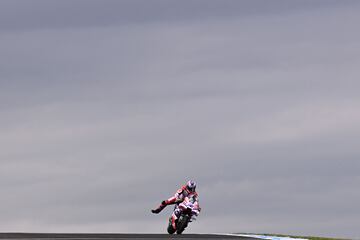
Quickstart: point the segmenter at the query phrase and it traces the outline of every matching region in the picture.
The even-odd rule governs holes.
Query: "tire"
[[[188,224],[189,216],[185,215],[181,215],[178,220],[176,232],[178,233],[176,234],[182,234],[183,230],[184,231]]]
[[[171,217],[170,216],[168,224],[167,231],[169,234],[174,234],[176,230],[173,228],[171,221]]]

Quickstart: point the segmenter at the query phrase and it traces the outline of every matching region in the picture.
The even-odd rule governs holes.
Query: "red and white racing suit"
[[[198,202],[198,195],[196,191],[192,192],[184,185],[179,189],[177,191],[174,195],[174,196],[169,198],[169,199],[162,201],[162,202],[159,207],[151,211],[154,213],[158,213],[162,211],[167,205],[176,204],[183,202],[186,197],[193,197],[197,200],[195,201]]]
[[[198,195],[196,191],[194,192],[189,191],[186,186],[183,186],[179,189],[178,189],[174,196],[166,200],[165,201],[166,205],[177,203],[180,203],[184,201],[185,197],[195,197],[197,200],[198,196]]]

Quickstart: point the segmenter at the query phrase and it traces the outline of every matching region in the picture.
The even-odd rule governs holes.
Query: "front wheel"
[[[181,215],[178,220],[177,224],[177,228],[176,230],[177,234],[182,234],[183,230],[184,231],[188,224],[189,218],[189,216],[185,215]]]
[[[170,234],[174,234],[176,230],[173,228],[171,218],[170,216],[169,221],[167,229],[167,232]]]

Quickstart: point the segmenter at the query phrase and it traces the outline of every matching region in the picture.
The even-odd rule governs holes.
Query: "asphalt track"
[[[185,233],[181,235],[157,234],[95,234],[79,233],[75,234],[67,233],[0,233],[0,239],[19,239],[48,240],[52,239],[57,240],[154,240],[159,239],[170,240],[174,239],[189,240],[205,240],[209,239],[214,240],[254,240],[254,238],[243,237],[235,236],[219,235],[207,234],[187,234]]]

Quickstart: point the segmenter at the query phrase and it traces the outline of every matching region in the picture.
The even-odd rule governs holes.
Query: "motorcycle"
[[[169,219],[168,227],[167,228],[167,232],[170,234],[174,234],[175,232],[178,234],[182,234],[182,233],[188,225],[190,222],[195,221],[197,217],[201,210],[198,204],[194,198],[190,198],[186,197],[183,202],[175,206],[174,210],[172,214]]]

